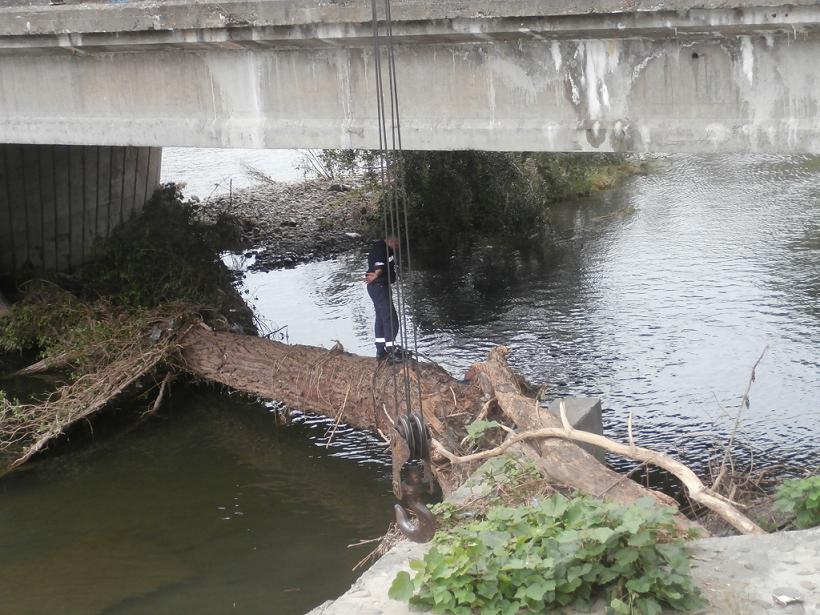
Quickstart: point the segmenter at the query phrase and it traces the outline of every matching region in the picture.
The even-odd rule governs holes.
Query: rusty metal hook
[[[413,524],[410,519],[407,510],[400,504],[394,504],[396,522],[400,530],[406,537],[415,542],[420,543],[425,543],[430,541],[436,532],[435,519],[432,513],[425,504],[419,501],[414,501],[409,506],[416,515],[418,520],[418,524]]]

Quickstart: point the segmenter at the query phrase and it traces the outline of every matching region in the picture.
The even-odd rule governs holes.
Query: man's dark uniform
[[[394,283],[397,277],[393,250],[387,246],[386,241],[382,240],[374,243],[368,255],[368,273],[382,270],[381,274],[371,283],[367,285],[368,293],[373,302],[375,310],[375,340],[378,357],[382,357],[394,347],[399,326],[397,313],[391,299],[390,284]]]

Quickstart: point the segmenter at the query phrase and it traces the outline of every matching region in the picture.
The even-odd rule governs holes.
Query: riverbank
[[[646,174],[650,168],[647,162],[623,156],[611,156],[586,162],[576,156],[555,156],[512,159],[510,155],[464,152],[454,159],[442,157],[441,153],[411,152],[407,160],[411,167],[406,186],[410,229],[423,237],[413,243],[429,250],[445,234],[447,246],[482,239],[514,243],[542,239],[550,231],[550,207],[565,200],[582,199],[614,189],[629,177]],[[301,263],[326,259],[346,251],[359,248],[383,234],[381,201],[384,191],[375,179],[375,171],[354,157],[345,167],[334,168],[335,176],[345,179],[312,179],[294,183],[274,181],[255,169],[248,169],[248,174],[257,184],[208,199],[197,206],[199,220],[214,225],[229,237],[239,239],[249,254],[255,257],[249,268],[257,272],[291,267]],[[419,165],[429,167],[428,172],[419,171]]]
[[[368,239],[367,235],[379,215],[378,193],[371,185],[358,181],[343,183],[330,180],[317,179],[296,183],[265,181],[230,194],[219,196],[197,205],[198,216],[203,222],[218,225],[221,231],[240,239],[247,250],[255,256],[251,269],[257,271],[266,271],[279,268],[289,268],[303,262],[322,260],[363,245]]]
[[[701,539],[690,542],[693,579],[710,605],[696,612],[700,615],[812,615],[820,612],[820,527],[810,530],[783,532],[761,536],[737,536]],[[407,603],[389,598],[388,591],[396,575],[403,570],[412,574],[410,562],[422,559],[431,547],[404,541],[395,546],[361,576],[345,594],[310,611],[308,615],[416,615],[433,611],[412,609]],[[574,615],[582,613],[601,614],[608,612],[600,600],[592,609],[564,610],[565,615]],[[784,602],[795,601],[785,605],[777,603],[778,599]]]
[[[702,538],[685,542],[690,564],[686,568],[706,605],[696,611],[700,615],[727,615],[814,614],[820,612],[820,527],[814,529],[759,535],[748,535]],[[448,609],[432,611],[410,605],[406,600],[393,599],[397,576],[403,573],[413,576],[425,567],[419,565],[434,548],[438,554],[436,573],[425,578],[431,583],[436,579],[469,577],[464,568],[447,571],[444,562],[459,561],[451,556],[455,547],[441,542],[418,544],[402,540],[390,547],[344,594],[313,609],[308,615],[410,615],[417,613],[452,612]],[[484,500],[493,501],[499,491],[506,494],[501,498],[510,499],[512,493],[500,488],[493,462],[486,462],[447,499],[445,520],[458,511],[469,520],[483,508],[476,503]],[[602,596],[602,587],[598,587],[590,607],[575,608],[571,605],[561,611],[567,615],[584,613],[603,614],[611,612]],[[538,566],[538,548],[532,547],[528,567]],[[517,525],[518,541],[527,540],[527,529]],[[512,576],[520,565],[509,559],[510,567],[502,569]],[[548,530],[542,527],[534,541],[547,540]],[[494,536],[481,537],[477,532],[475,539],[478,545]],[[633,605],[626,611],[630,613],[644,612]],[[469,581],[462,581],[468,589],[464,596],[471,595]],[[640,535],[646,538],[647,530],[642,528]],[[559,525],[560,514],[552,522]],[[485,529],[484,534],[500,534]],[[644,571],[635,570],[636,579]],[[673,613],[677,611],[667,608],[663,612]]]

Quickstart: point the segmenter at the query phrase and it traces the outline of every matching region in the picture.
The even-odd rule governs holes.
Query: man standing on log
[[[373,244],[368,255],[368,267],[365,277],[368,293],[374,305],[375,313],[375,342],[378,361],[386,360],[392,363],[402,361],[407,353],[399,346],[394,343],[399,329],[398,316],[391,297],[391,285],[396,282],[397,275],[394,257],[396,252],[399,248],[399,240],[396,236],[390,235]]]

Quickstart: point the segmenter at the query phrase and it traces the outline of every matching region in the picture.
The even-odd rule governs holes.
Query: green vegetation
[[[630,162],[623,155],[600,154],[508,153],[472,151],[437,152],[406,151],[397,165],[403,169],[411,232],[429,242],[452,241],[459,235],[472,234],[495,236],[528,236],[545,233],[549,220],[549,209],[552,204],[614,187],[623,177],[641,171],[642,165]],[[374,152],[349,150],[325,150],[320,157],[330,176],[362,172],[374,182],[379,178],[378,159]]]
[[[241,298],[233,291],[231,274],[219,259],[219,246],[224,243],[212,227],[195,222],[193,203],[183,202],[172,185],[155,193],[141,215],[115,230],[109,238],[97,244],[97,257],[73,277],[61,277],[60,281],[34,280],[23,285],[24,296],[0,322],[0,350],[11,351],[38,349],[46,359],[66,355],[96,357],[95,347],[108,340],[115,350],[118,344],[141,339],[153,324],[182,312],[204,312],[213,319],[220,320],[219,313],[228,313],[245,324],[249,324],[249,312]]]
[[[175,336],[197,320],[219,329],[239,325],[254,329],[251,312],[233,287],[231,274],[219,258],[219,249],[226,244],[215,228],[195,222],[193,204],[184,202],[171,186],[157,192],[139,217],[124,224],[106,240],[96,245],[97,257],[78,273],[49,280],[38,279],[22,284],[23,297],[0,320],[0,351],[36,351],[41,361],[30,368],[31,372],[62,369],[70,378],[50,395],[21,404],[0,398],[0,453],[32,455],[48,438],[57,436],[73,423],[97,411],[147,376],[159,383],[179,349]]]
[[[805,478],[785,481],[778,489],[775,504],[776,509],[794,515],[794,526],[801,529],[810,528],[820,525],[820,474]]]
[[[102,296],[119,305],[153,307],[169,301],[186,302],[198,305],[207,305],[218,309],[230,303],[227,307],[236,308],[245,305],[231,294],[231,274],[219,259],[220,251],[230,248],[231,239],[219,233],[231,228],[225,224],[207,225],[196,221],[195,203],[182,200],[174,185],[169,185],[158,191],[145,206],[141,215],[114,230],[110,237],[97,245],[97,257],[82,270],[80,285],[96,295]]]
[[[644,499],[630,508],[579,496],[571,499],[555,494],[539,502],[521,507],[493,506],[482,515],[438,534],[424,560],[411,562],[415,577],[401,571],[391,586],[390,597],[439,612],[466,615],[476,612],[487,614],[547,613],[568,605],[587,608],[598,595],[603,595],[611,612],[619,614],[657,614],[666,606],[684,611],[701,608],[704,604],[690,576],[688,555],[678,535],[671,513]]]

